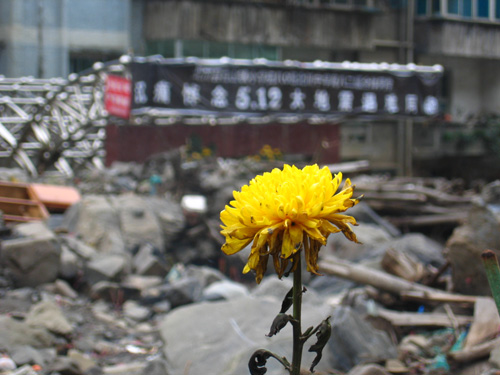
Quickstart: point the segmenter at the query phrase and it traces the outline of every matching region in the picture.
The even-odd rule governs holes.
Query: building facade
[[[96,61],[112,60],[131,50],[134,31],[134,20],[141,20],[140,16],[134,18],[136,2],[128,0],[0,0],[0,74],[9,77],[33,76],[39,78],[65,77],[72,72],[77,72],[89,67]]]
[[[345,160],[368,158],[377,169],[394,169],[396,165],[411,169],[412,157],[447,152],[442,137],[443,128],[467,123],[481,115],[500,112],[500,0],[212,0],[2,0],[0,4],[0,74],[12,77],[31,75],[38,77],[64,76],[91,66],[93,62],[114,59],[123,54],[148,55],[158,54],[167,57],[198,57],[265,58],[270,60],[387,62],[392,63],[441,64],[445,69],[443,110],[447,119],[438,126],[425,123],[409,123],[402,121],[351,121],[341,125],[341,158]]]

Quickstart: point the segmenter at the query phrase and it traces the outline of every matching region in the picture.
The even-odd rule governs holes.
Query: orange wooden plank
[[[49,209],[60,209],[64,210],[81,199],[81,196],[79,192],[75,187],[65,186],[42,184],[30,184],[29,187],[32,197],[45,205]]]

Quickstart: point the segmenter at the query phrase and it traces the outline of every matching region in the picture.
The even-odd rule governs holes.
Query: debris
[[[418,291],[424,293],[432,293],[436,295],[451,296],[452,294],[432,288],[397,277],[378,270],[366,267],[362,265],[350,262],[329,256],[324,258],[320,263],[320,272],[354,281],[361,284],[370,285],[383,290],[394,293],[399,294]]]
[[[290,327],[285,326],[278,337],[264,336],[291,286],[289,278],[265,277],[260,285],[246,284],[246,275],[240,274],[249,254],[230,260],[222,254],[219,212],[232,198],[232,192],[254,177],[283,163],[208,158],[186,161],[181,150],[148,161],[147,166],[124,162],[98,172],[83,174],[74,181],[80,197],[57,207],[55,198],[43,198],[43,189],[38,189],[37,199],[51,211],[50,219],[61,217],[61,221],[6,222],[0,255],[0,360],[7,358],[15,363],[1,375],[30,375],[57,371],[66,374],[188,374],[209,373],[228,375],[246,372],[251,353],[261,344],[291,358],[282,342],[289,339]],[[466,191],[456,183],[437,178],[396,178],[362,175],[368,170],[365,161],[329,166],[334,174],[339,169],[351,176],[357,192],[366,196],[352,211],[360,225],[354,229],[363,245],[343,241],[343,235],[331,236],[320,254],[320,271],[326,276],[304,278],[304,325],[332,316],[331,338],[325,346],[316,373],[377,374],[463,374],[481,358],[482,374],[493,374],[498,355],[500,319],[488,295],[487,283],[482,279],[481,260],[474,257],[485,247],[500,249],[499,243],[498,184],[490,184],[481,192]],[[278,375],[282,369],[270,359],[266,365],[268,375]],[[312,364],[316,353],[306,353],[303,366]],[[25,186],[56,186],[26,179]]]
[[[489,297],[478,297],[474,307],[474,317],[465,342],[464,349],[469,349],[476,345],[486,341],[496,335],[500,327],[500,319],[496,305],[493,299]]]
[[[381,317],[390,322],[393,326],[400,327],[412,327],[416,328],[421,327],[430,327],[434,326],[439,327],[451,327],[455,324],[448,315],[444,313],[422,313],[402,312],[392,311],[385,309],[377,309],[376,313],[373,316]],[[455,318],[459,326],[464,326],[472,322],[472,318],[468,316],[456,316]]]

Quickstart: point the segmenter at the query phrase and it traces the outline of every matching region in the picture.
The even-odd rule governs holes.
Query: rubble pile
[[[3,225],[0,255],[0,375],[88,375],[109,374],[134,375],[248,374],[248,358],[261,346],[291,359],[291,329],[285,328],[279,336],[267,337],[271,323],[293,281],[270,274],[257,287],[252,276],[240,274],[249,252],[227,258],[220,250],[223,239],[219,232],[219,212],[230,200],[233,192],[258,174],[280,165],[280,161],[231,160],[215,159],[187,160],[177,151],[155,156],[145,164],[121,163],[103,171],[84,172],[76,180],[56,182],[75,184],[83,198],[63,213],[51,213],[48,220]],[[494,182],[470,192],[442,179],[410,180],[352,174],[358,193],[363,193],[366,199],[349,212],[360,222],[355,231],[362,244],[355,244],[336,234],[320,252],[320,277],[304,273],[307,290],[304,294],[303,319],[305,327],[331,315],[332,335],[315,373],[360,375],[389,374],[500,374],[500,320],[490,293],[479,255],[485,249],[500,250],[499,184]],[[410,216],[419,221],[426,215],[427,224],[438,225],[457,215],[452,235],[442,242],[408,226]],[[2,170],[0,180],[30,181],[20,171]],[[280,375],[284,372],[278,363],[268,362],[267,374]],[[311,362],[315,354],[305,351],[304,363]],[[55,183],[56,177],[46,175],[44,183]]]

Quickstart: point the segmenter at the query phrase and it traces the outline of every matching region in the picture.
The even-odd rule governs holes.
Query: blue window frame
[[[489,0],[476,0],[476,13],[477,17],[484,18],[488,18],[490,13],[490,7]]]
[[[437,15],[445,17],[472,19],[485,20],[500,20],[500,0],[490,1],[492,0],[416,0],[416,14],[420,16],[426,16]]]

